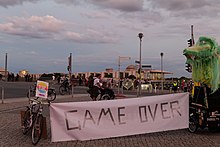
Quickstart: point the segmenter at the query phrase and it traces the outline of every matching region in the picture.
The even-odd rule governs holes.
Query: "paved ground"
[[[46,139],[41,139],[39,143],[35,146],[51,147],[49,146],[62,147],[182,147],[220,147],[220,133],[212,133],[205,130],[200,130],[195,134],[189,133],[186,129],[180,130],[163,132],[146,134],[130,136],[115,138],[103,139],[87,141],[71,141],[65,142],[51,143],[51,138],[49,116],[48,109],[45,105],[45,112],[44,114],[47,118],[47,128],[48,134],[47,132],[48,138]],[[26,98],[22,99],[15,99],[5,100],[5,104],[0,104],[0,147],[28,147],[32,146],[31,139],[30,135],[23,135],[21,131],[20,120],[20,111],[25,109],[25,107],[28,103]],[[81,101],[85,101],[90,100],[87,94],[81,95],[74,95],[74,97],[69,96],[59,96],[55,102]]]

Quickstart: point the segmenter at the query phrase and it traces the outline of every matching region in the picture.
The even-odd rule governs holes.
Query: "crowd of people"
[[[88,78],[78,76],[75,78],[73,74],[71,78],[72,79],[68,79],[67,76],[62,76],[58,75],[58,76],[53,75],[52,78],[53,83],[58,83],[58,84],[62,83],[65,79],[67,79],[70,81],[70,84],[74,84],[74,86],[78,85],[80,86],[84,86],[91,87],[91,81],[93,81],[96,77],[97,79],[97,75],[95,75],[91,74]],[[121,89],[122,87],[122,85],[127,81],[132,82],[132,86],[133,85],[130,89],[136,89],[138,85],[139,81],[138,79],[132,79],[134,80],[123,78],[125,79],[120,79],[119,81],[115,80],[112,78],[107,78],[101,77],[103,78],[100,78],[101,83],[106,87],[111,88],[115,88],[119,86]],[[174,93],[177,92],[183,91],[184,92],[190,92],[193,86],[193,82],[190,80],[180,79],[182,80],[174,80],[172,84],[168,86]],[[7,81],[23,81],[30,82],[34,81],[33,76],[29,74],[25,75],[24,77],[20,77],[19,74],[9,73],[7,77]],[[161,84],[159,83],[155,84],[152,84],[152,88],[155,89],[161,89]],[[142,84],[146,84],[146,81],[142,82]],[[164,89],[167,88],[166,84],[165,86],[164,84]],[[100,76],[101,76],[101,74],[97,74]],[[2,77],[1,75],[0,78]]]
[[[18,72],[16,75],[13,73],[8,73],[7,77],[7,81],[11,82],[20,81],[32,82],[33,80],[33,75],[28,74],[23,77],[19,76]],[[3,80],[3,75],[0,74],[0,80]]]
[[[183,80],[179,82],[175,81],[173,82],[172,89],[175,93],[179,91],[186,92],[191,92],[193,85],[193,84],[192,80],[190,80],[186,81],[184,78]]]

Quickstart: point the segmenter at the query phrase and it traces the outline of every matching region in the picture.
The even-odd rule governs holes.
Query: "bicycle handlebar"
[[[46,99],[45,98],[45,102],[43,98],[36,97],[38,98],[29,98],[29,102],[33,104],[35,103],[36,104],[42,104],[49,105],[50,103],[51,102]]]

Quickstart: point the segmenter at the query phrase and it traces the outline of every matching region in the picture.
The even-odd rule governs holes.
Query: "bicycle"
[[[44,127],[43,124],[43,117],[42,113],[43,109],[43,104],[50,104],[50,102],[49,101],[45,102],[47,103],[43,102],[42,98],[37,98],[33,99],[29,99],[30,106],[27,106],[27,110],[25,111],[24,116],[22,122],[22,130],[23,134],[27,134],[31,129],[31,132],[32,144],[35,145],[38,143],[41,138]]]
[[[70,94],[71,94],[72,89],[72,85],[70,85],[68,79],[64,80],[61,84],[59,88],[59,92],[61,95]]]
[[[115,95],[113,90],[108,88],[103,88],[105,89],[100,89],[98,90],[99,94],[97,97],[98,102],[99,101],[104,100],[111,100],[115,99]],[[91,98],[93,99],[92,87],[91,89],[90,87],[87,91],[90,95]]]
[[[27,93],[27,97],[30,98],[34,98],[36,94],[36,84],[35,84],[31,86],[30,85],[29,91]],[[54,101],[56,98],[56,93],[54,88],[49,88],[48,91],[48,98],[46,98],[50,101]]]

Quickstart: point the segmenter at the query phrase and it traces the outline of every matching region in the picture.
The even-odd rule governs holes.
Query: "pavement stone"
[[[113,138],[84,141],[74,141],[60,142],[52,143],[51,140],[50,124],[49,119],[49,110],[46,105],[44,108],[44,115],[47,119],[47,131],[48,135],[47,139],[41,139],[36,146],[51,147],[220,147],[220,133],[212,133],[206,130],[199,130],[193,134],[189,132],[185,129],[170,131],[153,133],[136,135]],[[21,131],[20,112],[21,110],[25,110],[25,106],[29,104],[27,98],[20,98],[18,99],[6,99],[3,104],[0,104],[0,147],[28,147],[33,146],[31,142],[31,134],[23,135]],[[72,96],[58,96],[55,102],[69,102],[86,101],[91,100],[87,94],[79,94]],[[134,96],[126,96],[129,98],[136,97]]]

